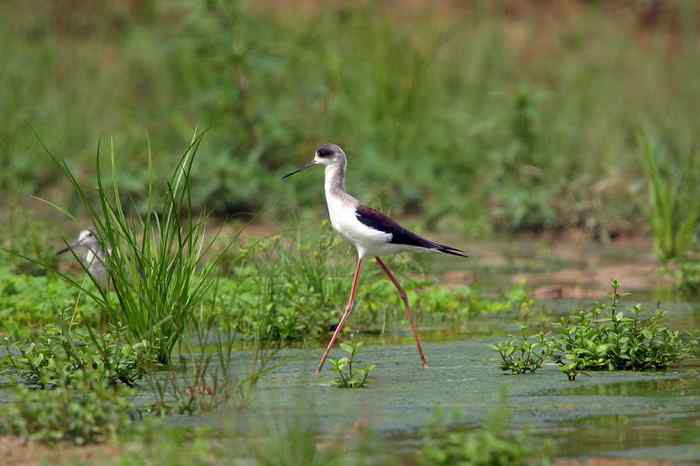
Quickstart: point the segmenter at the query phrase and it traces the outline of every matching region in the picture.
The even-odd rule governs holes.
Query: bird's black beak
[[[284,180],[302,171],[312,167],[316,165],[316,162],[312,162],[308,164],[301,167],[282,177],[281,180]]]
[[[70,244],[66,243],[66,247],[56,252],[56,255],[61,255],[75,248],[80,246],[80,242],[76,241]]]

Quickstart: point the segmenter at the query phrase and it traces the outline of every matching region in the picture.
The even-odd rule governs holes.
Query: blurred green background
[[[474,236],[503,232],[584,229],[596,238],[648,231],[645,213],[648,197],[637,134],[644,129],[663,149],[660,169],[670,171],[692,156],[700,123],[700,50],[698,46],[698,6],[693,1],[535,1],[517,0],[424,2],[403,0],[372,2],[167,0],[30,0],[0,3],[1,72],[0,183],[5,203],[25,202],[33,193],[74,209],[77,202],[58,169],[45,154],[34,133],[59,157],[65,157],[88,185],[93,181],[97,141],[114,146],[118,167],[115,178],[132,209],[142,209],[147,190],[149,145],[157,173],[167,173],[197,128],[209,130],[199,156],[194,179],[194,206],[223,219],[261,214],[257,220],[274,222],[289,217],[293,207],[323,212],[320,173],[281,183],[278,176],[311,158],[315,146],[326,141],[343,145],[350,158],[349,188],[361,198],[432,229],[452,229]]]

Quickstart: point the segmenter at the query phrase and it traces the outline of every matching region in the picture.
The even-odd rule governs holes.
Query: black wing
[[[360,222],[369,227],[392,235],[391,242],[393,244],[407,245],[434,250],[447,254],[467,257],[465,253],[459,249],[437,243],[426,239],[406,229],[390,218],[377,210],[364,206],[358,206],[356,209],[356,217]]]

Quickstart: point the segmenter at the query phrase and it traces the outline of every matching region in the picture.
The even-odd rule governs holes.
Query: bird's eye
[[[333,151],[332,150],[328,148],[322,147],[317,150],[317,155],[322,158],[326,158],[331,156],[333,155]]]

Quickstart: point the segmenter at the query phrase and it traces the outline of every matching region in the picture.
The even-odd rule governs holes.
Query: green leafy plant
[[[330,359],[331,368],[336,372],[336,378],[332,381],[332,385],[339,388],[362,388],[366,386],[370,373],[375,369],[376,365],[369,365],[359,368],[356,359],[359,351],[363,345],[361,341],[356,343],[341,343],[339,346],[348,356],[337,359]]]
[[[168,365],[174,347],[182,337],[193,311],[205,298],[212,283],[210,275],[214,262],[205,263],[204,258],[214,240],[205,238],[205,218],[193,216],[191,200],[191,173],[197,150],[202,136],[196,138],[179,159],[162,193],[156,194],[154,184],[149,184],[147,213],[141,216],[127,217],[120,192],[116,185],[109,187],[105,185],[99,148],[96,159],[97,198],[93,199],[76,178],[66,161],[59,160],[49,153],[71,183],[89,216],[95,233],[105,251],[110,251],[105,260],[112,292],[92,279],[97,290],[86,286],[69,275],[61,274],[63,278],[83,292],[100,310],[104,318],[123,327],[126,334],[133,343],[146,342],[146,346],[160,363]],[[116,172],[113,146],[110,155],[112,172]]]
[[[516,374],[534,372],[541,367],[547,359],[553,360],[570,380],[574,380],[582,372],[596,370],[663,370],[676,363],[691,351],[696,341],[690,336],[685,337],[678,331],[672,330],[664,326],[665,313],[659,309],[645,318],[640,305],[635,305],[627,312],[621,309],[621,284],[614,279],[611,283],[612,292],[608,303],[600,303],[588,309],[582,309],[569,316],[564,317],[554,326],[560,328],[557,334],[538,334],[529,337],[524,334],[518,339],[513,337],[491,346],[501,357],[501,368]]]
[[[642,148],[642,157],[649,186],[650,196],[649,218],[657,252],[662,260],[683,259],[694,242],[697,229],[700,222],[700,163],[696,162],[699,157],[695,154],[686,155],[681,163],[676,163],[668,157],[664,157],[661,147],[648,136],[640,137]]]
[[[511,335],[507,340],[497,343],[491,347],[497,351],[502,359],[501,369],[505,371],[509,371],[513,374],[533,373],[537,370],[542,367],[549,353],[548,345],[545,333],[540,333],[533,336],[526,336],[527,327],[523,327],[521,336],[517,338]]]
[[[585,309],[563,319],[559,324],[560,332],[550,340],[552,356],[570,380],[574,380],[579,372],[593,370],[658,370],[665,369],[679,361],[690,349],[691,343],[684,341],[679,331],[671,330],[663,325],[665,314],[659,308],[649,317],[643,317],[641,307],[636,305],[627,313],[620,308],[621,286],[615,279],[611,283],[612,291],[609,302],[599,304],[589,309]]]
[[[118,331],[98,333],[86,326],[82,328],[66,323],[45,325],[39,334],[30,340],[6,338],[7,356],[8,364],[28,386],[46,388],[71,385],[76,377],[80,378],[83,372],[94,372],[98,378],[112,384],[123,384],[131,387],[140,379],[150,363],[148,350],[145,342],[132,344],[123,342]]]
[[[524,431],[513,433],[508,431],[511,420],[511,413],[506,403],[505,394],[501,394],[501,405],[490,412],[483,426],[477,430],[463,431],[450,428],[444,419],[439,418],[433,423],[425,438],[424,444],[417,457],[420,464],[426,466],[449,466],[453,465],[474,466],[526,466],[532,464],[550,464],[547,455],[551,445],[532,438]]]
[[[20,385],[16,390],[16,398],[14,402],[1,408],[0,425],[0,432],[48,443],[69,442],[79,445],[103,442],[130,428],[133,409],[128,397],[131,393],[123,388],[117,389],[91,371],[82,371],[79,377],[73,380],[69,386],[62,385],[50,390],[32,390]]]

